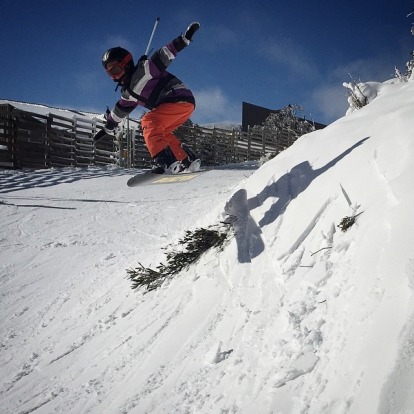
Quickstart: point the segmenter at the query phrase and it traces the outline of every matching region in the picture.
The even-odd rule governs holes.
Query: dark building
[[[243,101],[242,106],[242,130],[247,131],[249,126],[252,127],[258,125],[262,125],[263,123],[271,113],[276,113],[280,110],[273,110],[252,104]],[[314,124],[316,130],[325,128],[326,125],[309,120],[310,122]]]

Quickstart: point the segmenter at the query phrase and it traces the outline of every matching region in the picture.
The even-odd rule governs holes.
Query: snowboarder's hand
[[[106,135],[114,135],[114,130],[118,124],[110,119],[109,118],[110,112],[108,108],[107,111],[104,117],[105,117],[106,121],[105,127],[96,133],[93,138],[94,138],[95,143],[101,139]]]
[[[184,37],[184,39],[188,45],[192,40],[193,36],[195,33],[200,27],[200,23],[198,22],[192,22],[188,27],[185,32]]]
[[[94,142],[98,142],[100,140],[105,136],[108,135],[105,129],[102,129],[96,133],[93,138],[94,140]]]

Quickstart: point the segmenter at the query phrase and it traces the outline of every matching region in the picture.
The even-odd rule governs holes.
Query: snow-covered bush
[[[351,110],[354,111],[360,109],[368,104],[368,99],[365,95],[362,89],[364,85],[363,83],[357,83],[353,81],[348,83],[346,82],[343,83],[343,86],[348,89],[348,102]]]
[[[411,51],[411,58],[406,64],[406,73],[402,73],[396,66],[395,70],[395,77],[401,82],[406,82],[410,80],[414,80],[414,51]]]
[[[307,133],[315,130],[314,125],[303,117],[299,117],[299,112],[303,112],[303,108],[297,104],[292,105],[290,104],[276,112],[270,113],[262,125],[253,127],[256,130],[264,128],[269,131],[274,131],[275,133],[288,132],[297,138]]]
[[[401,82],[406,82],[410,80],[414,80],[414,50],[410,52],[411,58],[406,64],[406,72],[404,75],[396,66],[395,71],[395,75],[397,79]],[[414,37],[414,24],[412,24],[411,29],[411,33]],[[413,11],[406,16],[408,17],[414,15],[414,11]]]
[[[343,86],[348,89],[349,96],[348,98],[349,108],[346,113],[347,115],[367,105],[371,102],[378,96],[382,83],[378,82],[363,82],[357,83],[355,81],[348,83],[344,82]]]

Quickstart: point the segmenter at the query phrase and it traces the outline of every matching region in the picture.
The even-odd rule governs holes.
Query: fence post
[[[50,146],[52,126],[52,117],[50,113],[49,113],[47,118],[45,140],[44,144],[45,146],[45,167],[50,169],[51,165],[51,146]]]
[[[77,131],[78,127],[77,118],[75,114],[72,119],[72,132],[74,139],[74,145],[73,143],[74,149],[74,166],[77,167],[79,166],[78,159],[80,148],[80,143],[77,142]]]
[[[266,152],[266,144],[265,139],[266,135],[265,133],[265,129],[263,126],[262,131],[262,135],[261,133],[262,139],[262,156],[265,156]]]
[[[128,150],[128,154],[127,167],[130,168],[132,167],[132,163],[133,155],[132,150],[133,152],[132,140],[132,136],[133,136],[130,125],[130,120],[128,116],[127,121],[127,134]]]
[[[7,112],[7,117],[10,122],[10,127],[12,135],[12,150],[13,168],[19,168],[21,167],[21,163],[19,155],[18,140],[17,129],[16,120],[13,116],[12,110],[9,106]]]
[[[235,157],[237,157],[236,150],[237,146],[236,145],[236,131],[233,127],[232,132],[232,140],[231,145],[232,143],[231,157],[231,161],[236,163],[238,158]]]
[[[118,160],[118,165],[119,167],[123,167],[123,146],[124,130],[124,126],[122,122],[121,127],[121,128],[118,134],[119,151]]]
[[[93,138],[97,132],[97,118],[95,117],[93,118],[92,127],[92,133],[91,137],[92,143],[92,159],[93,165],[97,164],[96,163],[96,145]]]
[[[251,128],[249,124],[247,134],[247,161],[250,161],[251,153]]]

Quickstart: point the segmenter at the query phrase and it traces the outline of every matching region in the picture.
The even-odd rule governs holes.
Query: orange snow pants
[[[194,110],[194,104],[185,102],[179,102],[175,103],[165,103],[160,105],[147,113],[142,117],[141,122],[145,143],[152,158],[165,148],[169,146],[176,159],[180,162],[187,157],[186,153],[181,147],[181,141],[171,133],[185,122],[191,115]]]

